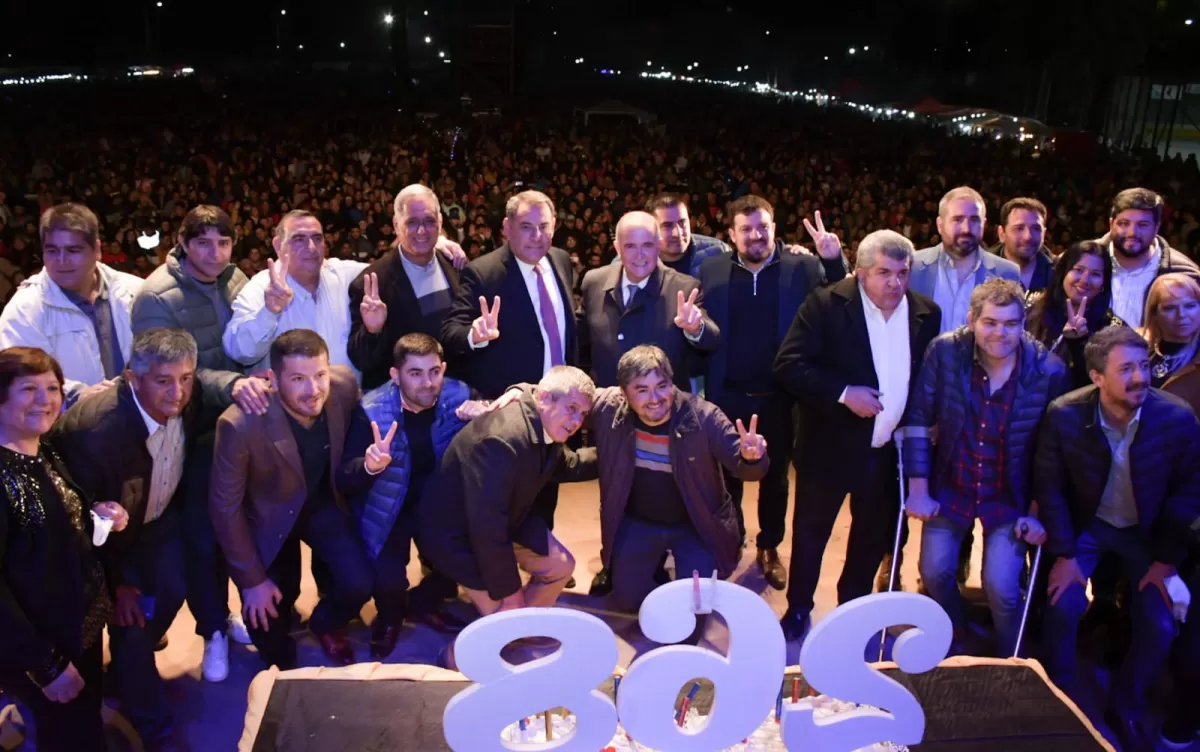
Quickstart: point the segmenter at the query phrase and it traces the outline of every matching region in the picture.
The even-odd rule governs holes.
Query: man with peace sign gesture
[[[443,597],[457,592],[455,584],[435,571],[410,592],[406,574],[422,493],[454,436],[473,418],[487,411],[487,404],[471,399],[470,389],[460,381],[445,377],[445,364],[440,343],[425,333],[415,332],[402,336],[394,347],[390,381],[367,393],[351,418],[342,462],[335,479],[339,491],[350,500],[358,532],[374,568],[374,597],[379,615],[373,624],[371,647],[373,657],[384,658],[392,652],[407,616],[444,632],[465,626],[442,609]]]
[[[479,302],[481,315],[473,321],[469,336],[471,344],[476,347],[499,338],[500,334],[498,321],[500,312],[501,300],[499,296],[495,296],[490,309],[486,297],[480,295]]]
[[[280,254],[278,261],[271,259],[267,260],[269,282],[264,293],[264,302],[267,309],[272,313],[277,315],[283,312],[292,301],[294,294],[288,283],[289,256],[285,251]]]
[[[736,420],[736,427],[739,439],[739,453],[746,462],[757,462],[766,456],[767,442],[765,438],[757,432],[758,420],[758,414],[751,415],[749,430],[744,426],[741,419]]]
[[[843,251],[840,237],[835,232],[827,232],[821,216],[821,212],[817,210],[814,216],[815,225],[806,218],[802,221],[805,228],[814,243],[818,256],[824,260],[841,260]]]

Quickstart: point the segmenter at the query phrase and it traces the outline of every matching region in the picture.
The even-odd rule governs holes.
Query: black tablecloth
[[[253,752],[334,752],[342,749],[366,752],[450,752],[442,733],[442,715],[447,702],[467,685],[459,682],[356,681],[280,680],[274,683]],[[925,674],[909,675],[896,670],[886,672],[911,691],[926,713],[925,742],[912,748],[924,752],[1077,752],[1102,749],[1084,725],[1032,669],[1019,666],[974,666],[936,669]],[[710,691],[701,690],[692,705],[707,713],[713,699]],[[808,685],[800,678],[800,696],[808,696]],[[784,679],[785,692],[790,698],[792,677]],[[612,681],[599,688],[612,695]]]

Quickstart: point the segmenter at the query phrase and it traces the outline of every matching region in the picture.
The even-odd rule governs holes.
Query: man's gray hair
[[[856,262],[857,268],[868,269],[873,267],[881,256],[897,261],[903,261],[911,269],[914,252],[914,245],[907,237],[893,230],[879,230],[869,234],[860,241],[857,252]]]
[[[959,186],[948,191],[941,199],[938,206],[938,217],[944,216],[950,202],[958,200],[968,200],[973,201],[979,204],[981,210],[980,217],[986,220],[986,211],[987,207],[980,193],[976,190],[968,186]]]
[[[410,199],[417,198],[427,199],[433,203],[435,213],[440,214],[441,210],[439,201],[435,193],[427,186],[420,184],[411,184],[402,189],[394,199],[393,210],[394,214],[397,218],[407,216],[406,211],[407,203]]]
[[[135,337],[132,344],[128,367],[136,376],[145,376],[155,365],[166,364],[174,364],[186,361],[196,365],[198,361],[198,350],[196,342],[191,334],[182,329],[159,327],[143,331]]]
[[[617,376],[620,387],[625,388],[635,380],[655,371],[668,381],[673,381],[674,377],[673,368],[665,352],[659,347],[655,345],[639,345],[626,352],[619,360],[617,371]]]
[[[542,203],[549,206],[552,218],[557,219],[556,209],[552,200],[544,193],[534,190],[527,190],[514,195],[507,200],[505,212],[508,221],[513,221],[521,207]]]
[[[596,391],[595,385],[591,378],[583,371],[575,366],[553,366],[542,378],[537,385],[537,392],[546,394],[552,398],[556,398],[568,394],[572,391],[576,391],[590,399],[594,399]]]
[[[299,209],[295,210],[291,210],[282,217],[275,229],[274,237],[282,240],[286,237],[290,230],[290,224],[294,221],[306,218],[311,218],[317,221],[318,226],[320,226],[320,220],[311,212],[306,210]]]

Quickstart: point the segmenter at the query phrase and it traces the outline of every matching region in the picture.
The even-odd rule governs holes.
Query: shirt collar
[[[429,273],[433,271],[437,266],[437,252],[436,248],[430,260],[427,264],[419,264],[411,260],[397,247],[396,252],[400,257],[403,265],[415,271]]]
[[[148,437],[154,435],[159,429],[164,427],[164,424],[161,424],[147,413],[140,403],[136,392],[131,383],[130,388],[136,405],[145,423],[148,433]]]
[[[876,317],[882,320],[886,320],[882,311],[869,297],[866,292],[861,283],[858,284],[859,288],[860,296],[863,302],[864,312],[868,317]],[[907,320],[908,306],[907,295],[904,295],[896,309],[893,312],[893,316],[900,316]]]
[[[85,297],[65,288],[60,288],[69,301],[76,305],[92,305],[108,299],[108,286],[104,275],[97,268],[96,273],[98,281],[98,285],[96,297],[94,303],[89,304]]]
[[[938,260],[940,265],[943,270],[950,270],[954,268],[953,260],[950,254],[945,248],[944,244],[940,246]],[[976,262],[971,272],[972,277],[978,272],[982,264],[983,251],[982,247],[976,251]]]
[[[1162,249],[1156,237],[1152,248],[1149,253],[1150,258],[1144,266],[1134,270],[1128,270],[1123,267],[1117,262],[1115,253],[1114,244],[1110,241],[1108,248],[1109,255],[1112,263],[1113,270],[1113,274],[1122,276],[1135,275],[1146,273],[1150,270],[1157,270],[1161,262]]]
[[[653,272],[639,282],[634,283],[629,280],[624,269],[622,269],[620,282],[621,288],[624,292],[631,284],[639,290],[644,290],[653,274]]]
[[[1141,406],[1136,410],[1126,430],[1122,432],[1116,427],[1111,425],[1106,419],[1101,406],[1097,402],[1097,413],[1099,422],[1102,428],[1108,431],[1125,434],[1135,429],[1140,421],[1140,417],[1142,410]]]
[[[415,414],[436,408],[437,401],[435,401],[434,405],[429,408],[421,410],[416,410],[412,408],[405,398],[403,392],[398,389],[399,396],[402,410]],[[439,399],[440,401],[440,394]]]
[[[533,274],[535,266],[521,259],[514,254],[513,257],[516,261],[520,269],[527,275]],[[543,257],[536,265],[537,267],[541,268],[543,273],[547,272],[546,265],[549,263],[547,257]]]
[[[755,272],[749,269],[742,260],[740,255],[735,251],[733,252],[734,262],[736,265],[754,274],[762,271],[775,264],[779,263],[779,255],[776,248],[772,248],[772,252],[764,264]]]

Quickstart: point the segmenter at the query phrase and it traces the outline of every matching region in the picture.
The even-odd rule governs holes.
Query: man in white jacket
[[[133,300],[143,281],[134,275],[117,271],[101,263],[99,225],[96,215],[83,204],[65,203],[46,210],[41,217],[39,233],[43,250],[44,268],[21,285],[0,315],[0,349],[19,345],[39,348],[49,353],[60,363],[64,373],[68,398],[73,401],[86,389],[99,389],[122,373],[129,355],[132,339],[130,312]]]

